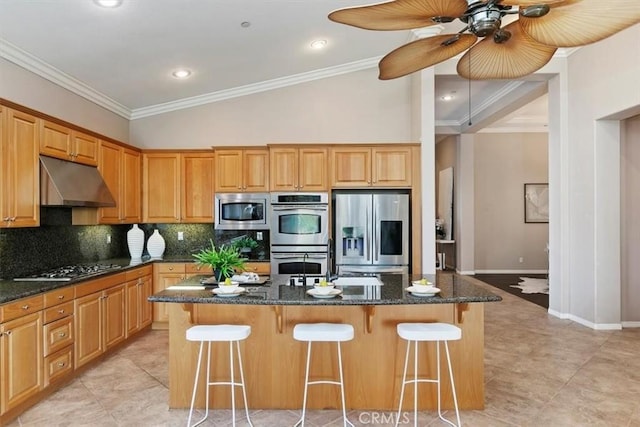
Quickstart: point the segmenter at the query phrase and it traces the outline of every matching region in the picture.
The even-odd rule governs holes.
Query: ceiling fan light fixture
[[[115,8],[119,7],[122,3],[123,0],[94,0],[94,3],[99,6],[105,8]]]
[[[495,43],[504,43],[508,41],[511,37],[511,33],[508,31],[501,29],[500,29],[493,34],[493,38]]]

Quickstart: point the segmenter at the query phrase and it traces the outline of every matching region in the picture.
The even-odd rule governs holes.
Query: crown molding
[[[131,113],[130,109],[80,81],[21,49],[5,40],[0,38],[0,57],[1,57],[74,93],[126,119],[130,119]]]
[[[376,67],[382,57],[374,57],[341,65],[288,76],[224,90],[182,99],[165,103],[134,109],[131,115],[131,120],[139,119],[146,117],[194,107],[211,103],[258,93],[317,80],[336,76],[353,72]]]

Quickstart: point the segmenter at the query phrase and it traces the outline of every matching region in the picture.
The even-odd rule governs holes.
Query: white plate
[[[343,292],[339,289],[335,289],[335,288],[328,293],[321,293],[323,294],[318,293],[315,289],[310,289],[306,291],[306,293],[316,298],[326,299],[330,298],[334,298],[336,296],[341,294]]]
[[[239,288],[233,292],[228,292],[222,291],[218,288],[211,289],[213,293],[220,297],[234,297],[242,294],[248,291],[244,288],[240,288],[240,286]]]
[[[426,284],[421,284],[423,283],[419,280],[415,281],[412,281],[413,286],[414,285],[423,286],[433,286],[433,283],[429,281],[426,282]]]
[[[413,295],[416,296],[424,297],[433,296],[440,292],[439,288],[432,287],[426,292],[425,293],[423,289],[418,289],[413,286],[409,287],[405,289]]]

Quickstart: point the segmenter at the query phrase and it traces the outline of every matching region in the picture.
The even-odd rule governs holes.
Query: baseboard
[[[622,327],[625,328],[640,328],[640,321],[623,321],[622,323]]]
[[[573,321],[591,329],[604,331],[607,330],[621,330],[624,324],[618,323],[594,323],[574,315],[565,313],[560,313],[552,309],[548,309],[548,313],[558,318],[563,319],[567,319]],[[633,322],[636,323],[640,323],[640,322]]]
[[[475,274],[546,274],[549,272],[546,270],[475,270]]]
[[[456,270],[456,273],[460,275],[467,275],[471,276],[476,274],[476,272],[472,270],[470,271]]]

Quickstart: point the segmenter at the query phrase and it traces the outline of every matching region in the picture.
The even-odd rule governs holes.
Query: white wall
[[[400,79],[384,82],[378,81],[376,68],[301,84],[154,116],[133,120],[131,124],[131,144],[143,148],[208,148],[212,146],[245,145],[263,145],[276,142],[299,143],[315,142],[324,143],[349,142],[417,142],[411,139],[411,95],[410,79]]]
[[[93,131],[125,143],[129,143],[129,124],[128,120],[97,105],[43,78],[0,57],[0,97],[21,105]]]
[[[553,152],[564,153],[559,162],[549,161],[556,170],[550,172],[550,176],[559,178],[558,188],[567,188],[566,192],[557,196],[552,195],[551,203],[561,207],[560,211],[551,210],[551,221],[560,221],[567,214],[567,231],[555,230],[551,240],[558,248],[551,247],[551,257],[558,257],[558,267],[551,270],[551,293],[567,294],[567,298],[550,297],[550,312],[601,329],[620,328],[620,241],[619,158],[609,153],[619,153],[619,136],[608,119],[619,120],[632,116],[640,104],[640,51],[638,46],[640,23],[603,41],[581,48],[569,57],[567,63],[566,93],[550,93],[550,103],[566,98],[566,108],[562,107],[557,132],[550,133],[550,145],[558,144],[561,148]],[[561,85],[551,86],[551,90],[565,91]]]

